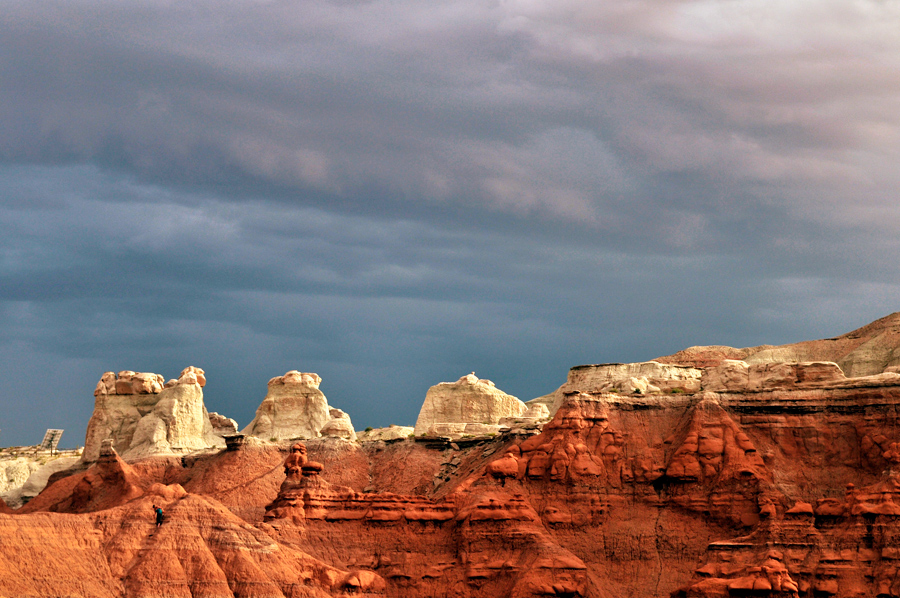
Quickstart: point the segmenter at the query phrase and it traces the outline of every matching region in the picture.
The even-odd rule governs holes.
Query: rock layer
[[[526,405],[516,398],[501,391],[490,380],[478,379],[473,373],[462,377],[456,382],[445,382],[431,387],[428,391],[415,425],[415,435],[450,435],[496,433],[499,427],[480,428],[479,426],[499,426],[500,418],[521,416],[527,409]]]
[[[94,411],[88,424],[82,460],[87,463],[95,462],[99,458],[101,445],[106,440],[111,440],[114,448],[127,459],[152,455],[189,452],[207,448],[224,446],[224,441],[214,434],[203,400],[202,388],[206,382],[203,370],[191,366],[182,371],[178,379],[163,383],[162,375],[127,371],[105,373],[96,386]]]
[[[742,384],[723,384],[720,391],[627,394],[579,391],[574,385],[552,420],[535,436],[509,434],[462,448],[434,448],[411,439],[361,444],[323,437],[289,449],[250,439],[236,450],[187,458],[157,457],[126,464],[108,441],[92,468],[59,480],[14,515],[0,515],[0,542],[26,542],[31,555],[50,561],[42,574],[29,564],[22,575],[0,580],[0,595],[41,595],[46,574],[60,577],[55,592],[73,596],[157,595],[167,587],[187,596],[400,596],[488,598],[559,596],[609,598],[763,596],[892,596],[896,585],[894,536],[900,533],[900,444],[895,413],[900,412],[900,374],[838,379],[829,365],[801,364],[750,391]],[[150,504],[162,504],[168,518],[154,537]],[[61,558],[82,559],[73,574],[56,564]],[[35,546],[38,530],[52,538],[47,549]]]
[[[662,363],[699,367],[719,366],[724,360],[739,360],[752,364],[826,361],[837,363],[847,377],[859,377],[875,375],[900,366],[900,312],[896,312],[860,328],[834,338],[775,346],[767,345],[745,348],[736,348],[724,346],[695,346],[655,360]]]
[[[567,381],[551,395],[548,407],[551,414],[556,412],[570,394],[579,392],[629,394],[657,394],[663,392],[693,393],[700,390],[703,371],[695,367],[667,364],[652,361],[626,364],[618,363],[576,366],[569,370]]]
[[[488,598],[574,597],[593,598],[757,598],[900,597],[900,371],[886,371],[867,376],[847,376],[834,361],[771,363],[723,359],[703,367],[635,364],[573,368],[554,417],[540,429],[516,430],[478,439],[403,438],[357,443],[338,436],[275,444],[250,437],[226,451],[125,460],[107,439],[90,468],[58,479],[13,515],[0,504],[0,571],[0,596],[224,596]],[[167,520],[158,530],[153,526],[152,504],[163,506]]]
[[[321,435],[321,429],[332,419],[326,397],[319,389],[321,378],[315,373],[303,373],[293,370],[284,375],[273,378],[268,382],[268,393],[258,408],[254,420],[240,432],[246,435],[274,441],[296,438],[315,438]]]

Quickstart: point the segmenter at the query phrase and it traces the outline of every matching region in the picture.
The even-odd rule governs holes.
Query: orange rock
[[[843,378],[833,364],[890,369],[893,318],[858,333],[808,345],[796,363],[776,362],[774,348],[686,350],[698,367],[590,366],[572,372],[553,419],[530,438],[525,430],[453,446],[404,440],[355,443],[320,437],[293,447],[252,438],[234,450],[124,461],[108,446],[95,465],[57,474],[42,493],[11,515],[0,506],[0,572],[0,595],[19,596],[347,596],[502,598],[546,596],[649,598],[900,596],[900,432],[900,375],[893,370],[862,378]],[[653,378],[660,393],[608,393],[597,381],[625,371],[617,380],[637,384],[643,372],[677,372],[670,384],[700,381],[718,386],[679,389]],[[288,373],[271,387],[312,389],[316,381],[310,374]],[[118,402],[114,377],[104,375],[96,391],[99,402]],[[149,505],[162,504],[168,519],[156,530]],[[138,373],[121,373],[134,391]],[[715,375],[692,371],[711,365]]]

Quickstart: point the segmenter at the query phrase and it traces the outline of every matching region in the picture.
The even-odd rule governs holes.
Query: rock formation
[[[42,466],[38,460],[16,455],[14,456],[10,455],[0,461],[0,496],[6,500],[10,500],[10,494],[21,488],[32,474]]]
[[[527,409],[524,403],[496,388],[490,380],[478,379],[473,373],[462,377],[456,382],[445,382],[431,387],[428,391],[415,425],[415,435],[451,435],[495,433],[499,431],[500,418],[521,416]]]
[[[224,441],[214,434],[203,400],[202,388],[206,382],[203,370],[191,366],[182,371],[178,379],[165,382],[159,374],[124,371],[118,373],[108,372],[103,375],[95,390],[95,409],[88,424],[82,460],[88,464],[99,459],[102,442],[110,438],[113,448],[127,459],[159,454],[196,451],[205,448],[224,446]]]
[[[112,438],[106,440],[90,468],[54,478],[43,492],[12,514],[0,503],[0,572],[0,596],[256,596],[336,598],[345,596],[501,598],[564,597],[577,598],[787,598],[900,597],[900,372],[891,368],[864,376],[847,375],[834,361],[758,362],[722,358],[705,365],[648,363],[574,368],[562,390],[557,411],[544,426],[454,442],[434,437],[355,443],[336,436],[276,444],[250,437],[226,451],[158,455],[129,462],[117,455]],[[157,531],[150,505],[162,504],[168,519]],[[531,403],[531,419],[541,419],[546,401]],[[330,421],[345,422],[342,412],[331,414]],[[523,419],[524,408],[506,418]]]
[[[52,475],[76,466],[80,460],[80,456],[65,456],[49,460],[34,470],[22,484],[3,496],[3,499],[9,507],[17,508],[39,494],[43,489]]]
[[[315,438],[321,436],[321,430],[332,418],[325,395],[318,389],[321,379],[317,374],[300,372],[293,370],[284,375],[273,378],[268,382],[268,393],[258,408],[254,420],[242,430],[242,434],[275,441],[298,438]]]
[[[364,529],[380,547],[375,556],[347,542],[339,549],[351,563],[356,580],[351,588],[345,580],[345,590],[379,594],[429,596],[449,586],[455,595],[501,596],[584,595],[587,585],[587,567],[578,557],[558,545],[541,525],[539,516],[521,495],[504,492],[491,483],[478,482],[442,499],[397,495],[388,493],[372,494],[359,493],[350,488],[330,484],[321,477],[322,465],[309,466],[303,445],[294,445],[284,467],[286,477],[275,500],[267,506],[264,520],[274,527],[277,537],[291,537],[301,528],[309,546],[327,545],[334,526]]]
[[[209,412],[209,420],[213,431],[216,435],[224,437],[227,436],[232,436],[238,433],[238,426],[235,420],[222,415],[216,412]]]
[[[509,426],[535,424],[544,422],[550,419],[550,413],[548,407],[542,403],[526,403],[526,408],[525,412],[518,416],[500,418],[499,422],[500,426]]]
[[[368,429],[357,433],[357,437],[361,442],[374,441],[380,441],[391,442],[406,439],[414,435],[414,427],[410,426],[404,426],[393,425],[383,428]]]
[[[81,456],[81,450],[46,450],[37,445],[28,447],[12,447],[0,449],[0,499],[13,508],[17,508],[38,494],[46,485],[50,477],[56,473],[76,466]]]
[[[655,361],[628,364],[618,363],[576,366],[569,370],[567,381],[554,393],[533,402],[547,404],[550,414],[555,413],[570,394],[574,392],[590,392],[595,393],[608,392],[620,394],[657,394],[663,392],[693,393],[701,389],[702,370],[694,367],[659,363]]]
[[[330,419],[320,430],[320,434],[323,436],[342,438],[346,440],[353,441],[357,440],[357,436],[355,432],[349,415],[339,409],[333,408],[329,410]]]
[[[727,360],[740,360],[749,364],[805,362],[825,361],[837,363],[847,377],[860,377],[878,374],[900,366],[900,312],[896,312],[858,329],[834,338],[776,346],[766,345],[740,349],[724,346],[698,346],[689,348],[669,356],[657,358],[657,362],[702,367],[716,366]]]

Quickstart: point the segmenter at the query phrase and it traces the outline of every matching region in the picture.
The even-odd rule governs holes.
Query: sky
[[[900,309],[900,35],[898,0],[434,0],[231,0],[0,0],[0,446],[38,444],[47,428],[65,428],[61,446],[82,445],[96,383],[105,371],[150,371],[173,379],[189,364],[207,371],[206,406],[247,426],[265,395],[267,380],[293,369],[319,373],[329,404],[349,412],[356,428],[413,424],[429,386],[473,372],[525,401],[554,391],[578,364],[644,361],[691,346],[780,344],[836,336]]]

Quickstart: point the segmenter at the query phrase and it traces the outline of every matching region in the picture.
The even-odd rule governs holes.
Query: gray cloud
[[[897,309],[898,179],[898,8],[894,2],[800,3],[636,0],[611,4],[533,0],[418,2],[85,2],[6,2],[0,24],[0,366],[3,444],[32,442],[46,426],[65,424],[72,445],[84,431],[94,382],[107,369],[155,370],[170,378],[190,363],[207,369],[209,407],[248,422],[270,377],[295,368],[319,372],[326,394],[361,426],[411,422],[428,386],[475,370],[524,400],[553,390],[578,363],[647,359],[694,344],[780,343],[839,334]]]

